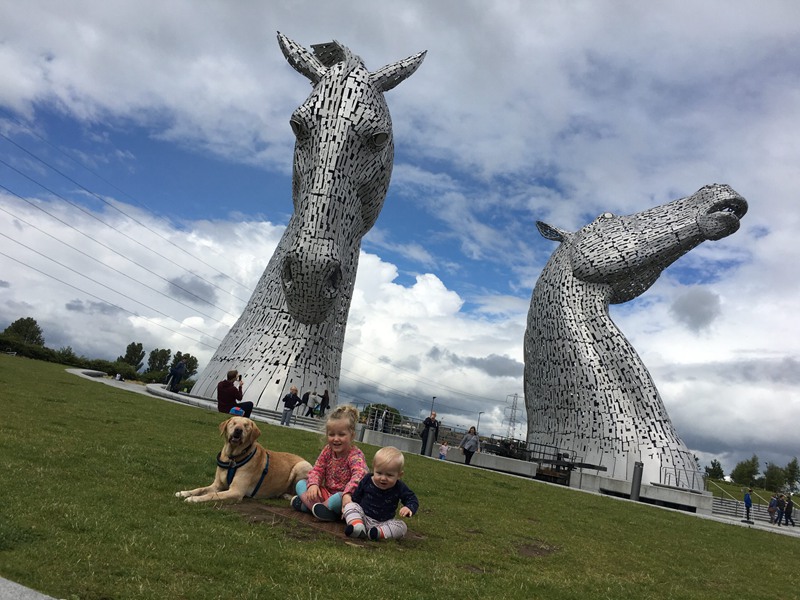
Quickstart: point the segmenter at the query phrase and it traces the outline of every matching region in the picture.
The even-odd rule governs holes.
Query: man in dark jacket
[[[790,521],[793,527],[796,525],[792,517],[793,507],[793,501],[792,496],[793,495],[789,494],[786,499],[786,505],[784,511],[785,526],[788,526]]]
[[[431,446],[438,438],[439,421],[436,419],[437,413],[431,411],[431,415],[423,421],[424,428],[422,434],[422,445],[420,454],[425,455],[425,452],[429,437],[433,435],[433,441],[431,442]]]
[[[169,390],[176,393],[179,391],[179,385],[186,373],[187,367],[185,359],[181,359],[178,363],[171,368],[170,373],[171,378]]]
[[[281,424],[289,427],[292,413],[295,407],[301,403],[301,400],[298,395],[298,389],[294,386],[292,386],[289,393],[282,399],[284,406],[281,422]]]

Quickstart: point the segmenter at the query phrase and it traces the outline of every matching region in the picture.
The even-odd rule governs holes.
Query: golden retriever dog
[[[177,492],[175,496],[184,498],[188,502],[226,501],[239,502],[245,497],[268,498],[294,494],[296,482],[305,478],[313,466],[301,457],[290,453],[269,451],[256,441],[262,433],[254,421],[244,417],[234,416],[221,423],[219,429],[226,442],[217,458],[216,476],[212,484],[206,487]]]

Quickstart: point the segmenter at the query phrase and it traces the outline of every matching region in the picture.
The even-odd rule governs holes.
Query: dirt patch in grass
[[[289,536],[299,540],[306,539],[314,539],[322,535],[327,534],[344,541],[349,545],[364,546],[373,544],[365,540],[351,539],[344,534],[344,521],[330,522],[319,521],[310,514],[296,511],[289,507],[283,507],[273,506],[256,502],[241,502],[241,503],[225,506],[225,508],[239,514],[249,522],[255,524],[263,524],[271,526],[284,526]],[[416,540],[422,540],[426,537],[409,530],[405,539]]]
[[[547,556],[558,551],[559,547],[552,546],[537,540],[530,541],[532,542],[519,545],[517,548],[518,553],[522,556],[531,557]]]
[[[480,574],[484,574],[491,573],[491,570],[484,567],[473,565],[468,564],[464,565],[460,565],[462,569],[470,573]]]

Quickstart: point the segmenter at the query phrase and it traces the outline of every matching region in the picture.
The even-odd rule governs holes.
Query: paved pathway
[[[3,578],[0,578],[0,597],[4,600],[55,600],[51,597],[40,593]]]

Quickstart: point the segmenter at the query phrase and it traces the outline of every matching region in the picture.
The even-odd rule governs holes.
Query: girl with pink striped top
[[[324,521],[335,521],[342,518],[342,507],[353,500],[351,495],[357,487],[361,479],[369,472],[363,452],[353,444],[359,413],[353,406],[341,405],[332,411],[326,421],[326,432],[327,442],[306,480],[299,481],[296,485],[296,496],[292,497],[291,505],[295,510],[312,513],[317,518]]]

